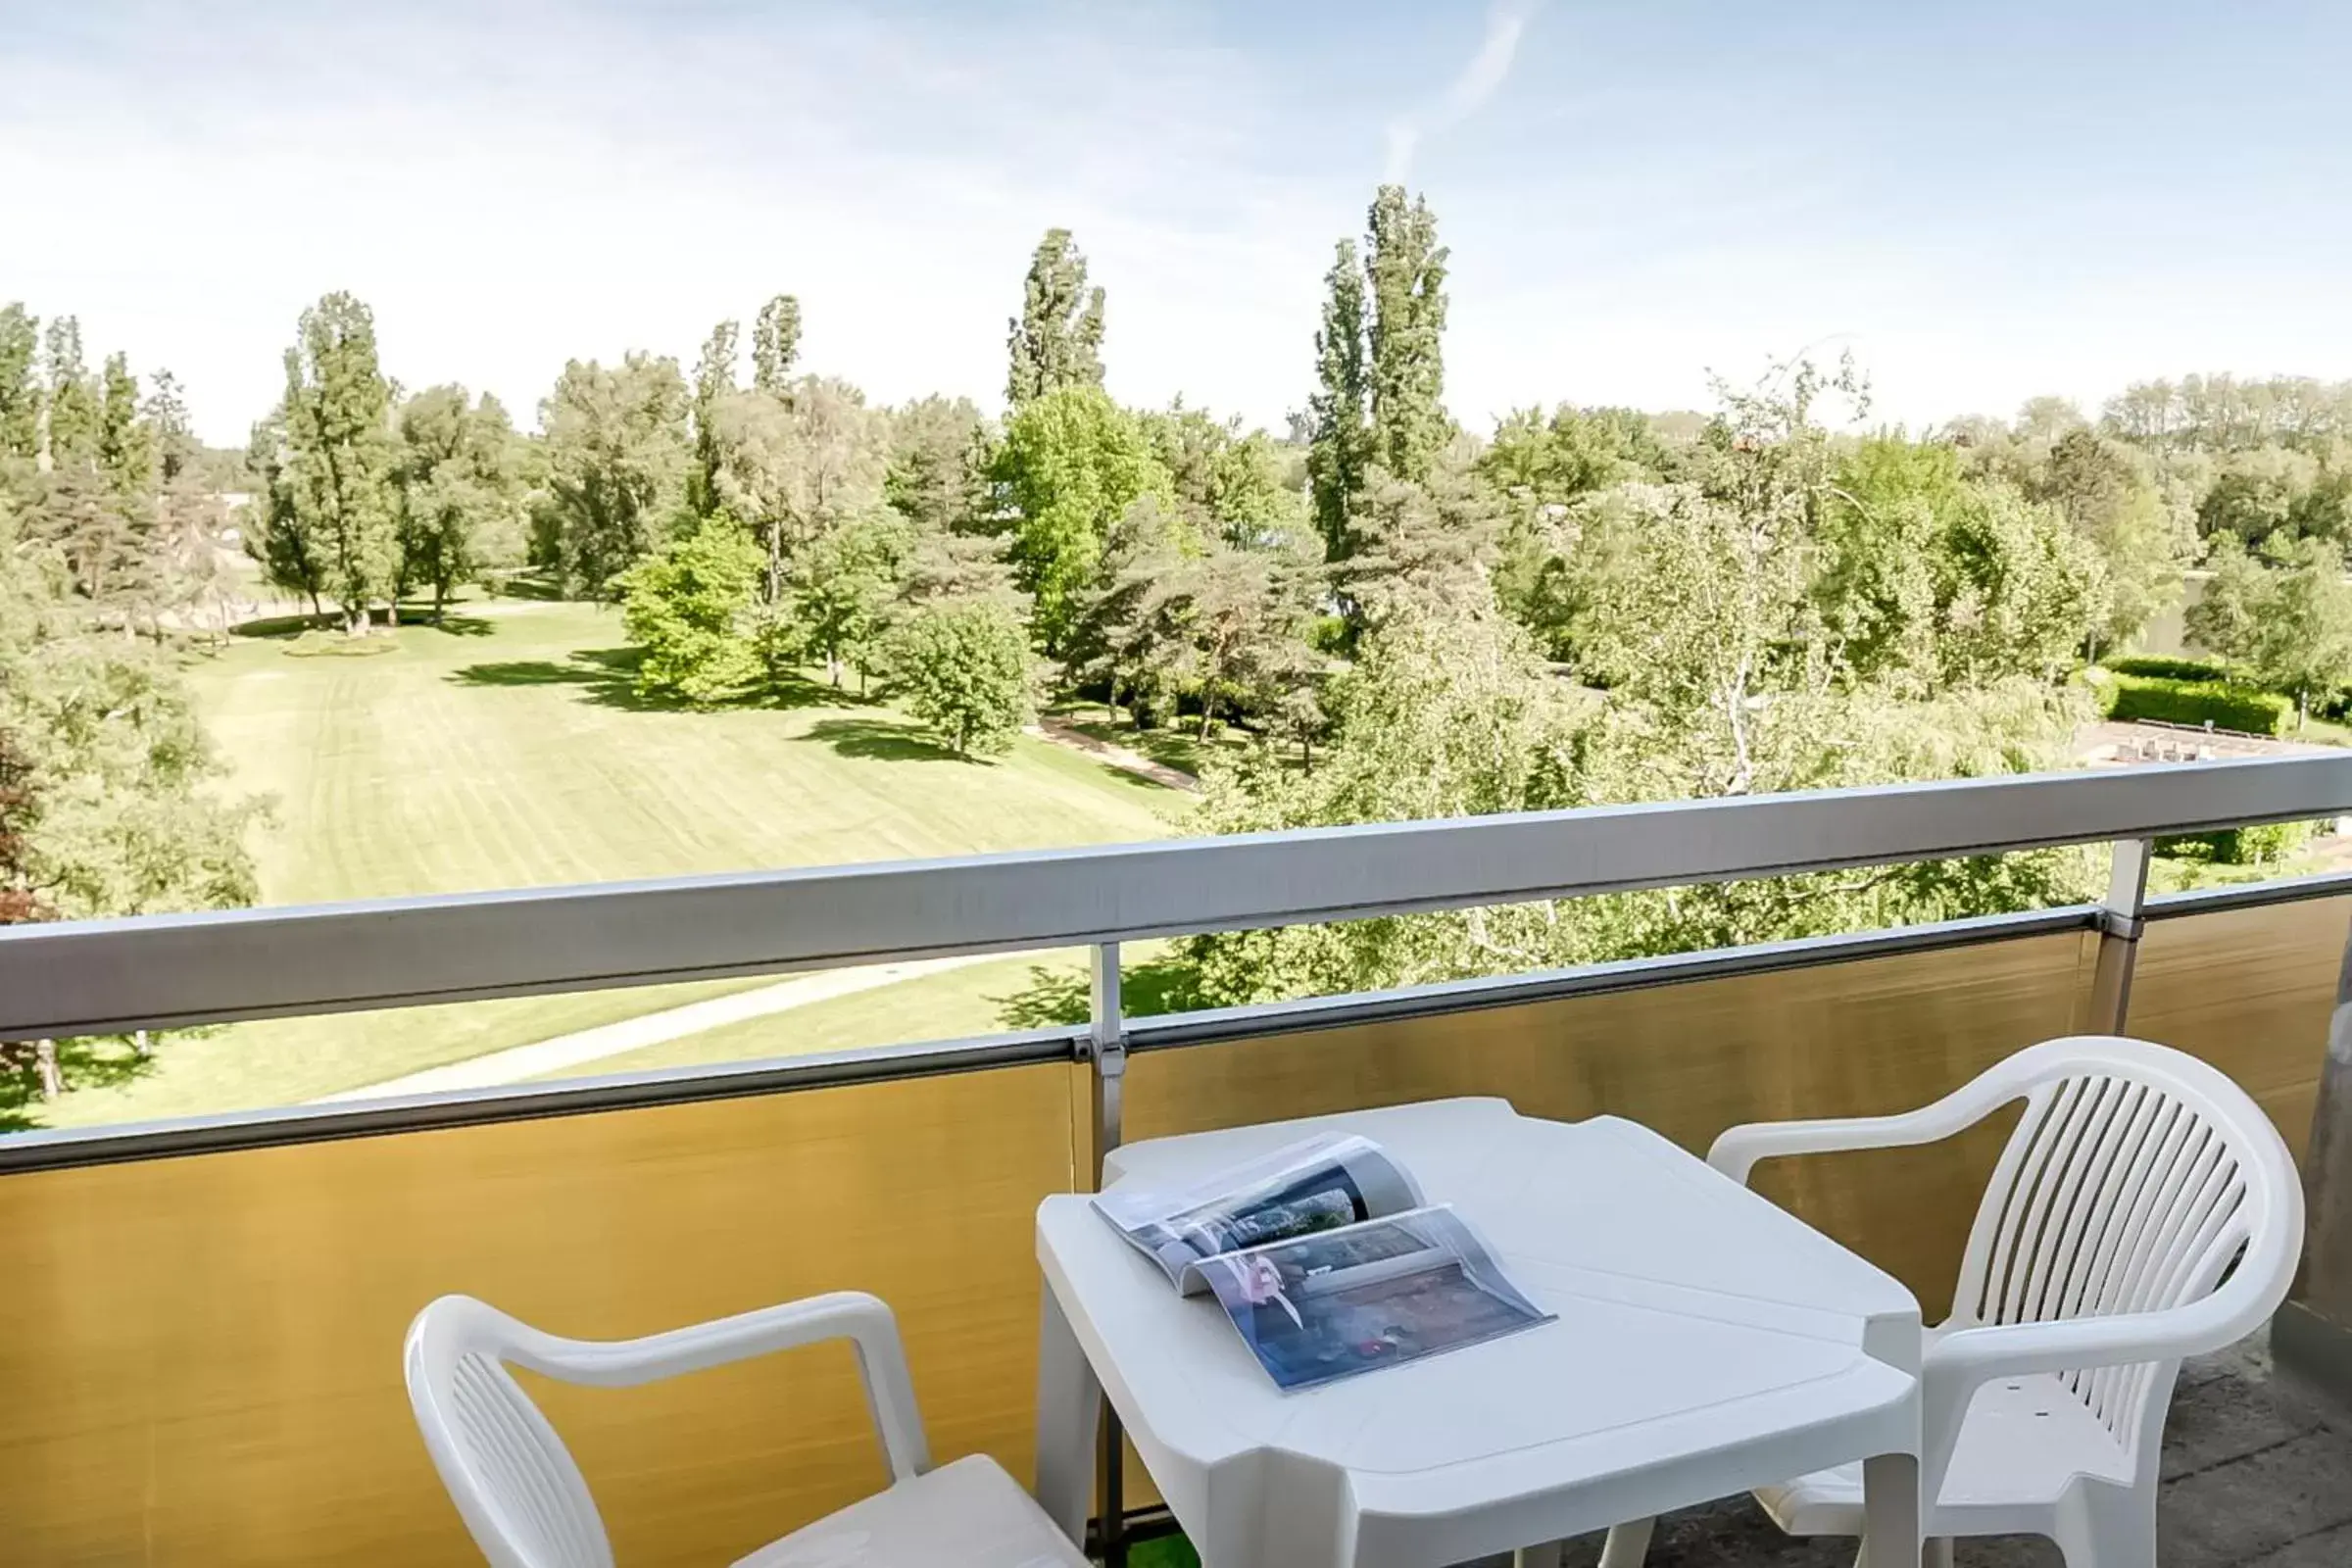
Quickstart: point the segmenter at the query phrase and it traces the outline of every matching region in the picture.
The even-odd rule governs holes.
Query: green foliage
[[[909,523],[893,510],[879,509],[853,518],[809,544],[794,566],[791,609],[800,642],[826,662],[830,683],[839,687],[845,665],[857,667],[862,676],[871,663],[889,620],[913,536]]]
[[[349,294],[335,292],[302,314],[297,342],[284,353],[285,394],[268,431],[269,447],[256,455],[267,481],[262,536],[253,549],[276,586],[336,602],[348,630],[365,629],[371,601],[394,593],[398,555],[389,385],[378,368],[372,317],[366,306]]]
[[[2212,680],[2189,680],[2113,673],[2105,689],[2106,715],[2120,721],[2142,719],[2195,726],[2211,723],[2218,728],[2261,735],[2278,735],[2290,728],[2295,705],[2278,694]]]
[[[1035,712],[1027,638],[1017,616],[1004,603],[986,599],[940,600],[919,607],[891,630],[884,651],[893,690],[906,708],[961,758],[1008,751],[1015,736]]]
[[[1221,421],[1179,403],[1166,412],[1141,414],[1140,423],[1157,458],[1170,474],[1178,510],[1193,532],[1202,540],[1216,538],[1242,548],[1262,548],[1286,543],[1302,530],[1305,522],[1298,493],[1285,484],[1285,462],[1263,430],[1242,434],[1239,416]]]
[[[1326,301],[1316,341],[1318,388],[1310,399],[1308,472],[1314,517],[1324,537],[1328,559],[1341,562],[1357,535],[1348,521],[1360,511],[1377,467],[1389,478],[1418,484],[1426,479],[1453,437],[1453,425],[1442,406],[1446,250],[1436,242],[1436,221],[1424,199],[1408,201],[1400,186],[1382,185],[1370,206],[1360,270],[1355,243],[1342,239],[1326,280]]]
[[[1099,286],[1088,289],[1086,260],[1066,228],[1050,228],[1035,251],[1025,281],[1022,315],[1009,322],[1006,402],[1015,411],[1034,399],[1063,388],[1100,388],[1103,372],[1101,354],[1104,328],[1104,290]]]
[[[2156,840],[2157,853],[2177,858],[2202,859],[2214,864],[2236,866],[2282,865],[2303,850],[2316,835],[2317,825],[2308,821],[2249,825],[2209,834]]]
[[[394,473],[399,496],[399,583],[402,591],[419,583],[430,589],[437,617],[452,591],[490,564],[511,564],[518,559],[523,494],[518,442],[503,405],[486,393],[475,406],[464,387],[453,384],[428,389],[403,403],[397,417],[398,442]]]
[[[782,394],[755,391],[720,396],[710,414],[715,456],[715,502],[752,533],[763,555],[762,602],[780,615],[803,556],[815,544],[850,521],[882,510],[890,432],[884,416],[866,406],[862,392],[845,381],[811,376],[791,384]]]
[[[0,510],[0,731],[8,743],[15,890],[59,918],[79,918],[217,907],[252,903],[257,889],[243,834],[260,809],[258,803],[224,800],[215,785],[223,771],[196,717],[184,684],[168,657],[93,627],[64,600],[68,580],[51,556],[29,545]]]
[[[205,450],[194,432],[182,390],[174,373],[163,368],[152,377],[152,390],[142,406],[142,415],[152,442],[156,465],[156,478],[167,487],[184,478],[197,480],[196,467]]]
[[[52,318],[44,337],[42,373],[44,402],[47,415],[45,443],[53,465],[63,469],[95,464],[101,389],[86,368],[78,320],[74,316]]]
[[[1811,592],[1824,622],[1857,674],[1928,690],[1958,684],[1986,684],[2018,673],[2055,679],[2092,627],[2104,624],[2108,602],[2105,572],[2096,549],[2070,529],[2054,507],[2034,504],[2003,484],[1969,481],[1952,447],[1883,435],[1866,440],[1838,466],[1823,493],[1818,516],[1826,556]]]
[[[1546,671],[1524,632],[1497,613],[1464,527],[1427,527],[1434,498],[1418,486],[1393,492],[1399,519],[1363,537],[1453,539],[1453,552],[1383,547],[1410,566],[1395,611],[1369,616],[1353,662],[1323,693],[1334,732],[1312,774],[1251,763],[1210,779],[1200,818],[1204,831],[1225,832],[1783,791],[2032,770],[2057,760],[2078,719],[2076,696],[2035,668],[2048,643],[2012,629],[2006,670],[1980,656],[1960,660],[1966,679],[1866,679],[1823,626],[1816,576],[1824,556],[1820,530],[1836,515],[1839,455],[1811,413],[1824,392],[1859,383],[1797,368],[1749,392],[1733,393],[1678,483],[1622,482],[1566,502],[1556,585],[1580,673],[1607,689],[1596,695]],[[1212,1003],[1392,986],[2080,900],[2096,880],[2089,857],[2064,852],[1197,939],[1186,947]],[[1940,571],[1966,586],[2023,570],[2041,535],[2067,537],[2056,516],[2012,495],[1983,505],[1944,457],[1887,450],[1867,477],[1874,495],[1909,497],[1946,560],[1920,580],[1924,614],[1962,599],[1960,587],[1939,595]],[[2044,598],[2004,583],[1985,603],[2033,607]]]
[[[1010,555],[1021,589],[1035,599],[1034,631],[1044,651],[1058,655],[1082,595],[1094,578],[1110,526],[1139,496],[1149,494],[1173,507],[1173,481],[1135,418],[1094,386],[1068,386],[1031,398],[1009,419],[990,470],[1011,537]]]
[[[748,631],[763,564],[760,551],[729,518],[706,518],[617,578],[626,635],[643,652],[635,679],[640,692],[709,705],[733,697],[760,677],[760,664]]]
[[[1446,317],[1446,278],[1447,251],[1436,241],[1436,220],[1422,197],[1408,203],[1402,186],[1382,185],[1368,211],[1366,267],[1371,311],[1366,326],[1372,459],[1393,476],[1420,483],[1451,438],[1453,426],[1443,407],[1442,338]]]
[[[2227,681],[2233,677],[2230,667],[2217,661],[2182,657],[2145,656],[2130,656],[2104,661],[2104,667],[2113,674],[2189,681]]]
[[[43,391],[36,377],[38,347],[38,322],[19,302],[0,307],[0,458],[34,459],[38,451]]]
[[[1373,458],[1373,438],[1368,416],[1370,389],[1366,356],[1366,324],[1364,288],[1353,240],[1338,241],[1334,264],[1326,278],[1327,296],[1315,340],[1318,386],[1310,398],[1308,472],[1314,516],[1331,560],[1341,559],[1348,543],[1348,520],[1364,489]]]
[[[893,411],[889,420],[890,452],[884,482],[884,498],[921,534],[943,534],[970,530],[985,504],[986,427],[978,411],[968,399],[930,396]]]
[[[753,389],[780,395],[786,388],[798,357],[802,328],[801,306],[794,295],[777,295],[762,308],[755,323],[753,354]]]
[[[2260,682],[2294,696],[2299,717],[2312,704],[2352,682],[2352,587],[2344,582],[2342,555],[2332,541],[2315,538],[2295,540],[2281,531],[2264,542],[2262,556],[2250,555],[2230,535],[2217,536],[2208,563],[2214,573],[2185,618],[2188,636],[2199,646],[2249,668]]]
[[[619,598],[618,575],[657,546],[662,532],[681,505],[690,453],[686,432],[688,391],[674,361],[631,352],[617,368],[570,361],[540,409],[548,470],[543,529],[553,545],[553,561],[571,591],[601,598]]]

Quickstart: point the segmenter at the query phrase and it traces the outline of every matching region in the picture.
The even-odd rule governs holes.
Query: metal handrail
[[[2352,811],[2352,753],[2110,772],[2076,772],[1314,830],[907,862],[16,927],[0,932],[0,1038],[66,1036],[841,966],[899,959],[1123,942],[1220,930],[1318,922],[2177,834]]]

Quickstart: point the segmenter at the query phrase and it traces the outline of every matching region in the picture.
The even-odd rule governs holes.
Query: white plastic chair
[[[570,1383],[603,1387],[633,1386],[815,1342],[847,1337],[854,1342],[892,1483],[886,1490],[740,1558],[736,1568],[932,1568],[948,1562],[977,1568],[1086,1568],[1086,1561],[1019,1486],[991,1459],[976,1454],[933,1470],[894,1317],[885,1302],[864,1293],[836,1293],[626,1342],[584,1342],[544,1334],[471,1298],[450,1295],[432,1302],[414,1320],[405,1345],[406,1387],[431,1457],[466,1525],[493,1568],[612,1568],[612,1548],[582,1475],[548,1422],[507,1370],[511,1364]]]
[[[1913,1146],[1943,1140],[2022,1098],[2026,1108],[1994,1171],[1972,1227],[1950,1318],[1925,1336],[1923,1366],[1925,1532],[1935,1540],[1933,1559],[1949,1564],[1951,1538],[2032,1533],[2056,1541],[2070,1568],[2155,1568],[2157,1489],[2162,1432],[2181,1357],[2227,1347],[2263,1325],[2286,1295],[2304,1237],[2302,1190],[2290,1153],[2267,1116],[2235,1083],[2210,1065],[2166,1047],[2110,1036],[2049,1041],[2014,1055],[1940,1102],[1902,1116],[1739,1126],[1717,1139],[1708,1162],[1743,1184],[1757,1161],[1784,1155]],[[1792,1536],[1859,1536],[1862,1514],[1858,1465],[1758,1491],[1764,1508]],[[1647,1520],[1614,1530],[1602,1560],[1610,1568],[1639,1564],[1652,1529]]]

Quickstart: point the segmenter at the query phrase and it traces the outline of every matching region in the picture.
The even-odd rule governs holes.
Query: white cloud
[[[1488,13],[1485,31],[1478,51],[1436,100],[1420,110],[1392,121],[1387,128],[1386,181],[1400,184],[1409,179],[1413,159],[1423,141],[1469,119],[1496,93],[1509,76],[1523,33],[1537,7],[1536,0],[1496,0]]]

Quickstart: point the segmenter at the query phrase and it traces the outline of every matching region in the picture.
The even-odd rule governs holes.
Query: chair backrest
[[[477,1544],[495,1568],[613,1568],[612,1551],[583,1476],[550,1425],[507,1369],[508,1360],[528,1361],[538,1332],[472,1298],[450,1296],[432,1301],[411,1326],[404,1352],[406,1382],[416,1420],[436,1468]]]
[[[2205,1063],[2166,1047],[2114,1037],[2077,1037],[2038,1045],[1994,1067],[1979,1082],[2026,1104],[1984,1194],[1968,1244],[1953,1312],[1952,1327],[2027,1323],[2158,1311],[2202,1299],[2223,1287],[2247,1296],[2259,1319],[2284,1289],[2300,1245],[2299,1189],[2290,1153],[2267,1116],[2234,1082]],[[2145,1469],[2157,1463],[2162,1424],[2180,1363],[2171,1360],[2069,1373],[2061,1379]],[[2186,1344],[2181,1353],[2216,1348]]]

